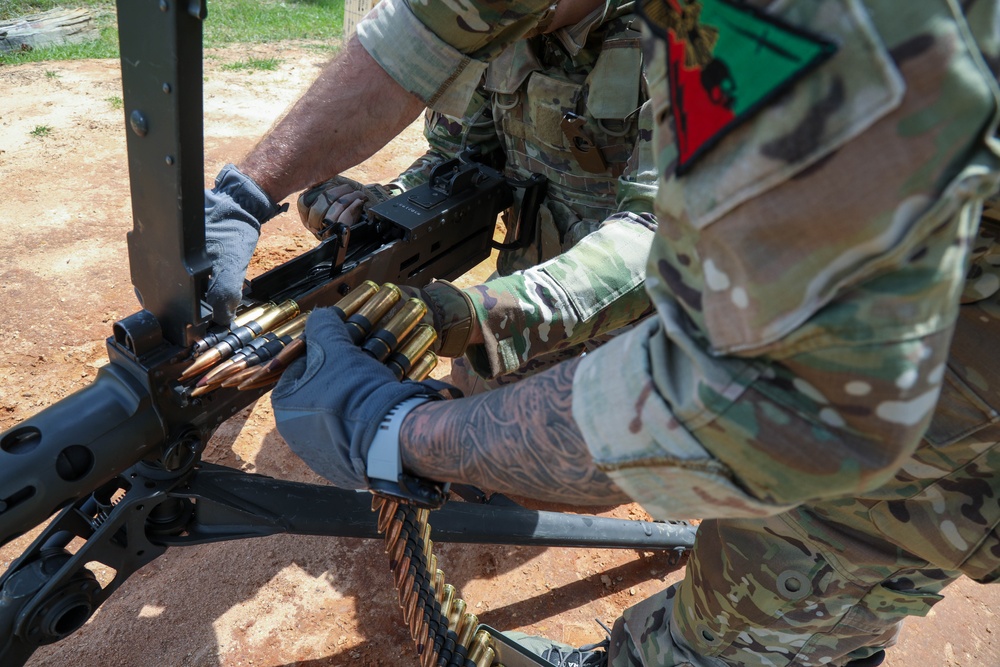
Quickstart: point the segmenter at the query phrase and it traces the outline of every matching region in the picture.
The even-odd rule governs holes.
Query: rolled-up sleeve
[[[445,114],[461,117],[466,110],[490,60],[505,47],[535,27],[551,3],[527,0],[513,3],[501,12],[484,2],[464,2],[461,12],[447,3],[434,2],[412,5],[404,0],[384,0],[358,24],[357,35],[364,48],[397,83],[423,101],[428,107]]]

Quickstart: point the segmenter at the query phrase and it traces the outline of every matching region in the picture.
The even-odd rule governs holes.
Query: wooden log
[[[30,50],[40,47],[88,41],[98,38],[98,31],[91,13],[82,9],[69,10],[57,9],[42,13],[21,17],[13,20],[0,22],[0,53],[13,51]]]

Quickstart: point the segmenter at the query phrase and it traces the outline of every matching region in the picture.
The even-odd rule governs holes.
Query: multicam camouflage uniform
[[[615,627],[613,665],[842,665],[890,645],[904,616],[926,614],[947,584],[962,573],[984,583],[1000,579],[1000,433],[997,426],[1000,368],[994,354],[1000,303],[995,293],[958,309],[971,245],[975,244],[981,199],[997,190],[997,85],[985,63],[998,62],[997,1],[957,3],[950,0],[824,0],[772,2],[749,2],[834,40],[838,53],[723,139],[682,177],[674,177],[677,152],[670,118],[664,42],[650,39],[647,63],[661,175],[656,210],[659,223],[646,281],[659,316],[584,358],[575,376],[573,412],[598,465],[656,517],[706,517],[683,583],[628,610]],[[434,64],[411,89],[433,104],[453,102],[507,36],[543,12],[543,3],[466,3],[456,24],[475,27],[454,37],[441,13],[415,3],[411,8],[419,26],[445,27]],[[974,294],[989,294],[987,269],[1000,261],[987,248],[969,274]]]
[[[640,21],[632,12],[633,3],[615,0],[575,25],[516,41],[491,63],[467,110],[458,118],[429,110],[424,131],[431,150],[395,180],[395,185],[405,190],[426,182],[433,167],[473,146],[486,155],[499,148],[505,159],[506,176],[523,180],[536,173],[546,176],[548,183],[533,237],[526,249],[501,251],[497,264],[499,277],[467,290],[477,311],[486,343],[470,349],[467,356],[475,372],[502,385],[578,354],[606,334],[648,315],[652,309],[642,284],[655,225],[652,210],[657,176],[651,146],[652,123],[641,68]],[[585,120],[582,131],[595,145],[581,161],[574,156],[570,139],[562,129],[562,118],[570,111]],[[509,227],[519,216],[520,200],[507,217]]]

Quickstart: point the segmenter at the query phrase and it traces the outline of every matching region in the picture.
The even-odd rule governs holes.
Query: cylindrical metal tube
[[[191,352],[196,356],[202,353],[219,342],[234,328],[241,327],[254,320],[269,308],[276,306],[272,301],[267,303],[254,306],[238,314],[233,321],[230,327],[216,331],[210,332],[204,337],[195,341]]]
[[[306,322],[311,311],[307,311],[299,314],[288,321],[281,324],[272,331],[276,337],[289,336],[293,337],[304,331]]]
[[[436,569],[434,572],[434,582],[435,598],[440,604],[444,598],[445,576],[444,572],[440,569]]]
[[[487,647],[479,658],[475,662],[477,667],[489,667],[492,665],[495,658],[495,650],[491,647]]]
[[[385,361],[394,350],[398,347],[400,342],[417,326],[427,312],[427,306],[420,299],[409,299],[391,319],[383,326],[374,331],[363,344],[363,348],[371,354],[380,362]]]
[[[470,649],[474,633],[479,624],[478,617],[472,613],[465,613],[462,617],[457,633],[459,638],[458,643],[463,646],[468,650]]]
[[[269,331],[273,329],[277,326],[297,316],[300,311],[299,305],[293,300],[289,299],[284,302],[277,307],[266,312],[256,320],[262,331]]]
[[[443,617],[447,619],[449,617],[452,605],[456,594],[456,590],[454,586],[450,584],[445,584],[443,588],[443,598],[441,602],[441,613]]]
[[[407,378],[418,382],[423,380],[429,376],[439,362],[438,356],[433,352],[428,350],[414,363],[406,376]]]
[[[396,352],[391,355],[386,363],[387,366],[394,374],[400,380],[407,376],[413,366],[413,362],[429,350],[437,338],[437,334],[432,326],[425,324],[420,324],[407,338]]]
[[[378,292],[379,286],[374,282],[370,280],[366,280],[352,290],[335,304],[332,307],[338,316],[345,321],[359,310],[372,296]]]
[[[479,630],[473,639],[468,651],[468,658],[478,666],[480,660],[492,643],[492,638],[486,630]]]
[[[346,321],[351,331],[351,336],[355,344],[360,344],[381,318],[385,316],[402,298],[402,293],[396,285],[386,282],[374,295],[363,304],[359,310],[349,317]]]
[[[467,604],[463,599],[460,598],[454,601],[448,615],[448,619],[449,629],[457,632],[458,627],[465,613]]]

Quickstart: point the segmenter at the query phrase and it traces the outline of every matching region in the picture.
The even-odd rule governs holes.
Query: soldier
[[[355,223],[362,209],[354,202],[373,203],[426,182],[433,168],[471,148],[486,156],[497,154],[507,178],[523,181],[538,173],[548,182],[536,221],[521,221],[521,199],[506,216],[508,237],[497,262],[498,276],[481,285],[460,290],[446,281],[433,282],[418,294],[429,305],[440,340],[436,353],[454,358],[451,380],[467,394],[513,381],[593,348],[605,335],[649,314],[651,307],[642,284],[655,223],[652,213],[656,176],[650,143],[652,120],[642,76],[639,23],[633,2],[614,0],[597,8],[573,26],[540,28],[505,49],[489,66],[467,110],[457,119],[429,109],[424,124],[430,150],[387,186],[363,186],[338,176],[307,190],[297,201],[303,224],[320,237],[332,222]],[[530,233],[525,247],[515,247],[515,234]]]
[[[507,177],[523,180],[540,173],[548,183],[536,221],[521,223],[535,231],[525,247],[502,250],[497,266],[502,277],[463,291],[442,280],[421,289],[441,338],[435,351],[447,357],[462,357],[453,366],[452,379],[467,393],[510,382],[593,348],[610,334],[652,312],[642,283],[655,223],[652,213],[656,176],[650,142],[652,121],[641,73],[640,35],[633,2],[613,1],[595,7],[583,16],[551,13],[550,23],[506,48],[486,71],[484,82],[460,120],[429,110],[425,130],[431,150],[388,186],[363,186],[338,176],[312,187],[299,198],[298,207],[304,225],[320,238],[331,222],[356,222],[362,206],[426,182],[433,167],[471,147],[485,155],[499,150]],[[256,243],[259,225],[234,223],[227,207],[214,205],[220,187],[207,194],[207,239],[215,270],[207,293],[218,320],[228,320],[238,302],[244,273]],[[230,165],[219,175],[233,180],[239,172]],[[507,220],[519,220],[519,200]],[[358,27],[363,36],[368,22]]]
[[[594,352],[500,390],[457,401],[440,401],[431,387],[397,382],[350,343],[340,323],[326,311],[316,311],[307,326],[308,357],[290,368],[272,396],[280,433],[311,466],[339,486],[365,489],[368,451],[398,449],[406,473],[562,502],[603,503],[635,499],[659,518],[705,517],[684,582],[627,610],[614,627],[608,655],[612,665],[878,665],[905,616],[926,614],[949,582],[963,574],[986,583],[1000,578],[1000,444],[995,429],[996,383],[973,368],[990,370],[995,296],[958,308],[982,199],[997,189],[1000,162],[995,138],[999,91],[986,62],[998,62],[998,2],[953,3],[948,0],[786,2],[759,12],[752,3],[652,1],[646,4],[651,33],[647,55],[661,179],[656,208],[659,225],[646,280],[658,316]],[[399,2],[380,11],[370,36],[429,30],[440,38],[428,68],[425,57],[393,64],[368,47],[385,72],[435,107],[471,89],[496,44],[545,11],[542,4],[465,3],[459,17],[439,5]],[[977,294],[988,293],[991,276],[973,268]],[[395,438],[374,424],[401,425]],[[996,255],[985,249],[980,264],[995,265]]]

